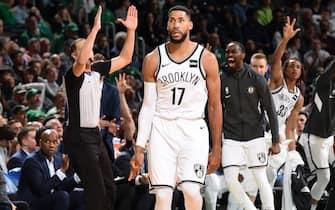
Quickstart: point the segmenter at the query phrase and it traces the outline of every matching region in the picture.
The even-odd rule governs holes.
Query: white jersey
[[[208,97],[207,92],[206,79],[206,75],[201,63],[201,59],[204,49],[201,45],[197,44],[194,50],[189,57],[180,62],[176,62],[169,56],[166,44],[158,45],[159,57],[159,66],[155,74],[157,83],[157,93],[156,116],[167,119],[175,119],[179,118],[184,119],[198,119],[204,117],[204,112]]]
[[[286,121],[290,115],[300,96],[300,90],[295,85],[294,90],[295,91],[291,92],[289,91],[286,83],[284,79],[282,86],[272,91],[272,95],[275,106],[276,112],[278,117],[278,121],[279,129],[280,134],[285,136]]]

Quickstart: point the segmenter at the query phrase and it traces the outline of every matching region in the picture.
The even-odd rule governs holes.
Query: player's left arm
[[[222,125],[222,108],[220,96],[221,90],[221,84],[219,74],[219,68],[217,60],[214,54],[205,49],[205,51],[202,60],[202,65],[206,73],[206,81],[208,93],[208,110],[209,124],[211,133],[212,141],[212,149],[208,159],[208,169],[207,173],[209,174],[214,172],[220,165],[221,155],[221,147]]]
[[[304,103],[304,99],[302,95],[300,95],[298,100],[290,114],[290,115],[287,120],[286,127],[286,132],[285,130],[286,135],[286,139],[292,140],[292,141],[288,146],[289,151],[295,150],[295,130],[297,126],[297,122],[299,114],[302,108]]]

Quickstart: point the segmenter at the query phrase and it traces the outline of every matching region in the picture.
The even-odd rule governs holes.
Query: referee
[[[114,188],[111,164],[105,147],[100,137],[99,130],[100,99],[102,92],[102,84],[101,75],[106,75],[124,67],[131,62],[134,48],[135,32],[137,25],[137,9],[133,6],[129,6],[126,20],[118,19],[128,30],[127,37],[123,48],[119,56],[108,61],[92,63],[93,57],[93,47],[96,36],[101,27],[101,18],[102,8],[99,6],[92,29],[87,38],[75,40],[71,47],[71,51],[74,62],[72,67],[64,76],[65,87],[67,99],[68,116],[64,132],[64,150],[69,156],[73,167],[82,181],[85,190],[84,197],[86,210],[108,210],[113,209],[113,194]]]

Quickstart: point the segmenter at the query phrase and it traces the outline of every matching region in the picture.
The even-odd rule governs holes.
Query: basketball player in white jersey
[[[274,184],[279,167],[285,162],[287,151],[295,150],[295,130],[297,126],[297,119],[304,103],[304,99],[300,92],[299,88],[296,85],[298,81],[303,77],[302,73],[303,67],[300,61],[296,58],[288,58],[282,66],[282,58],[288,43],[301,29],[294,29],[296,20],[294,18],[291,24],[289,16],[287,17],[287,21],[283,29],[283,39],[279,44],[273,55],[273,62],[271,68],[271,73],[269,83],[269,87],[272,93],[278,119],[279,130],[280,136],[282,141],[291,140],[288,146],[288,150],[284,145],[279,154],[271,157],[270,162],[270,167],[268,171],[268,177],[271,184]]]
[[[138,121],[139,125],[134,157],[131,162],[132,169],[129,179],[133,179],[138,172],[142,164],[145,144],[149,140],[148,154],[150,185],[151,192],[155,193],[156,199],[155,210],[170,210],[171,206],[173,189],[177,186],[183,192],[186,210],[202,210],[202,198],[199,190],[204,182],[206,172],[211,173],[218,168],[220,163],[221,147],[222,111],[220,99],[220,83],[218,67],[218,63],[214,55],[197,43],[190,41],[190,31],[193,26],[189,10],[183,6],[176,6],[169,9],[167,28],[169,33],[170,41],[159,46],[145,57],[143,65],[144,85],[144,98]],[[207,126],[203,119],[207,98],[208,100],[208,111],[212,140],[212,149],[209,155],[209,138]]]

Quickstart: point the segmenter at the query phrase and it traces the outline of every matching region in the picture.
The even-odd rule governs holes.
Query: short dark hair
[[[0,127],[0,140],[7,140],[9,141],[14,139],[16,134],[15,133],[8,125],[4,125]]]
[[[232,41],[228,43],[228,45],[231,44],[237,45],[240,49],[242,53],[245,53],[245,48],[243,44],[237,41]]]
[[[182,5],[176,5],[172,7],[168,10],[168,17],[172,11],[184,11],[189,18],[191,19],[191,11],[186,7]]]
[[[24,127],[18,134],[17,140],[18,138],[18,142],[22,147],[22,140],[27,137],[28,133],[32,131],[36,131],[37,130],[33,127]]]
[[[308,119],[309,115],[309,113],[305,111],[301,111],[300,110],[299,115],[305,115],[306,119]]]

